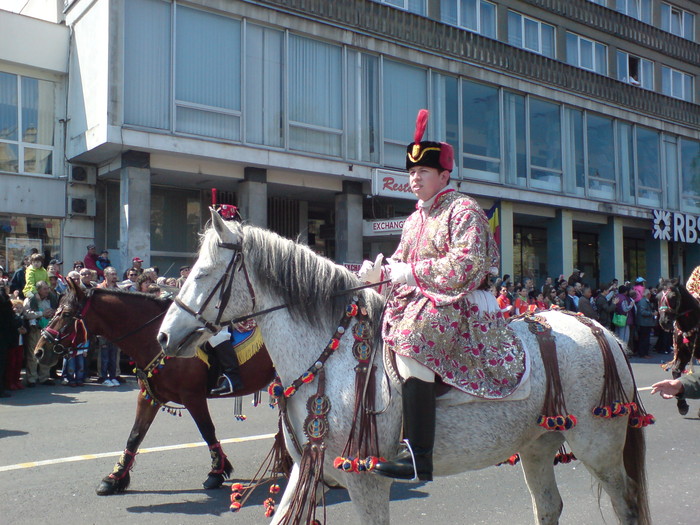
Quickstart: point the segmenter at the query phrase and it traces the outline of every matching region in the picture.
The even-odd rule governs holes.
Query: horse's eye
[[[71,313],[66,311],[67,312],[63,312],[62,317],[65,318],[69,318],[71,317]]]
[[[200,279],[208,276],[209,275],[209,271],[203,270],[199,270],[195,276],[194,275],[194,279]]]

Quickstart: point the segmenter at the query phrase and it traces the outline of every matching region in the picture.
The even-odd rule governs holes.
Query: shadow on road
[[[0,439],[8,437],[22,436],[27,434],[29,433],[25,431],[13,430],[0,429]]]

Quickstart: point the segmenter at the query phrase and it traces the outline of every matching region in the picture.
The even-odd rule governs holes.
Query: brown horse
[[[673,360],[665,365],[666,370],[670,369],[674,379],[680,377],[692,358],[700,359],[700,303],[693,297],[679,280],[675,279],[663,282],[663,290],[657,295],[659,314],[659,322],[662,329],[673,334],[673,340],[674,356]],[[677,407],[680,415],[687,415],[689,407],[683,395],[677,398]]]
[[[85,328],[88,335],[99,335],[117,344],[134,362],[141,391],[137,399],[136,417],[124,451],[111,473],[102,480],[96,491],[98,495],[109,495],[124,491],[129,485],[130,473],[136,453],[157,413],[168,402],[180,403],[189,411],[210,450],[212,467],[203,485],[205,489],[218,488],[231,473],[233,469],[218,441],[207,403],[209,388],[215,378],[202,359],[165,359],[156,338],[163,316],[172,302],[146,294],[95,288],[86,292],[71,285],[38,343],[35,352],[38,359],[44,364],[55,363],[58,357],[85,339]],[[274,369],[264,346],[239,367],[245,383],[235,396],[247,395],[264,388],[274,379]]]

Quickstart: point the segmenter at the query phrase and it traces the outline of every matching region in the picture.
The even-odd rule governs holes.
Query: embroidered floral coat
[[[387,304],[383,327],[385,345],[397,354],[415,359],[438,374],[444,382],[475,396],[492,399],[507,397],[514,391],[525,371],[525,360],[521,346],[513,331],[507,325],[501,312],[485,313],[469,301],[468,294],[477,289],[489,275],[492,267],[498,267],[499,255],[484,212],[472,198],[449,189],[438,195],[427,213],[420,208],[406,220],[399,246],[392,259],[410,263],[417,286],[403,285],[394,291]]]

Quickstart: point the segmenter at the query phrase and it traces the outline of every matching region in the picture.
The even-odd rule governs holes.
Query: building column
[[[120,170],[120,235],[118,244],[120,260],[123,267],[128,268],[131,264],[132,259],[137,256],[144,260],[143,267],[150,267],[150,253],[151,189],[150,154],[141,152],[129,151],[122,155],[122,166]]]
[[[618,217],[608,217],[608,224],[601,228],[599,236],[599,253],[600,283],[601,287],[608,284],[614,279],[618,279],[619,283],[623,283],[625,279],[624,272],[624,259],[623,228],[622,219]]]
[[[650,231],[645,238],[646,270],[646,275],[641,277],[647,278],[647,286],[656,285],[660,277],[668,278],[669,275],[668,241],[655,239]],[[635,276],[630,276],[631,281]]]
[[[683,273],[682,277],[684,282],[690,277],[690,275],[695,268],[700,265],[700,244],[696,243],[683,244],[685,251],[685,266],[683,269]],[[669,274],[669,267],[667,266],[665,273],[660,273],[664,277],[678,277]],[[669,250],[665,250],[666,255]],[[667,244],[666,240],[663,244]]]
[[[237,195],[237,199],[239,211],[244,221],[259,227],[266,228],[268,224],[267,209],[267,170],[262,168],[250,167],[244,167],[244,180],[238,183]]]
[[[343,180],[343,192],[335,195],[335,259],[338,264],[349,263],[360,263],[363,259],[363,237],[362,233],[363,203],[362,183]]]
[[[556,279],[562,274],[567,278],[573,272],[573,213],[569,210],[557,210],[554,218],[548,221],[547,234],[547,264],[549,275]]]
[[[514,266],[514,250],[513,252],[514,237],[513,202],[501,201],[499,205],[500,244],[500,277],[507,274],[513,278]]]

